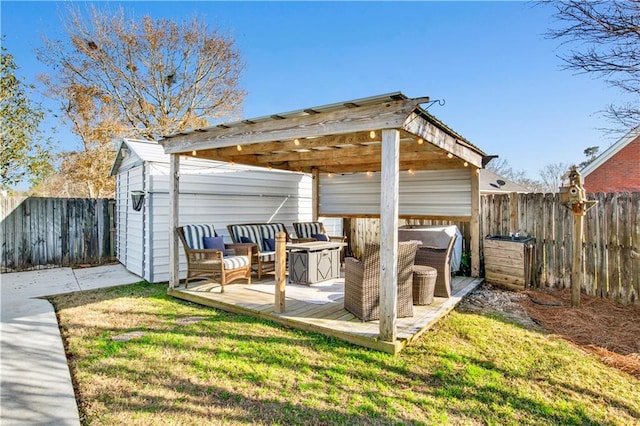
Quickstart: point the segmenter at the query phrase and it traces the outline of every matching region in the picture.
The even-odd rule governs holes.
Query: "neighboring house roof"
[[[620,139],[609,147],[593,161],[581,169],[581,173],[583,178],[585,177],[598,168],[633,141],[640,136],[640,125],[630,131]]]
[[[531,190],[514,182],[510,181],[487,169],[480,169],[479,181],[480,191],[482,193],[510,193],[514,192],[521,193],[529,193]]]

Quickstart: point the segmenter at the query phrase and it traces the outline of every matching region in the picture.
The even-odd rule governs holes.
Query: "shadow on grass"
[[[155,318],[151,327],[144,326],[144,321],[135,327],[103,327],[90,331],[96,335],[95,354],[84,362],[83,375],[91,374],[114,377],[146,385],[121,389],[115,399],[101,401],[106,407],[115,406],[136,416],[140,413],[158,414],[149,421],[159,422],[169,416],[211,420],[224,415],[224,422],[286,424],[424,424],[447,422],[452,416],[457,421],[513,422],[512,414],[529,422],[570,425],[604,423],[575,403],[558,406],[526,395],[521,389],[513,389],[501,382],[516,379],[545,381],[557,393],[578,393],[626,412],[632,418],[640,416],[636,408],[611,398],[604,398],[593,389],[578,387],[544,377],[533,379],[513,369],[506,369],[484,359],[463,354],[438,353],[423,345],[408,348],[397,357],[358,347],[321,334],[290,329],[273,322],[242,315],[224,312],[166,296],[166,286],[139,283],[134,285],[57,298],[56,308],[63,309],[125,298],[142,298],[171,306],[170,313],[159,313],[151,307],[130,314]],[[147,336],[127,342],[112,342],[113,333],[146,330]],[[452,362],[483,375],[498,375],[494,380],[480,381],[460,370],[443,368]],[[83,422],[103,422],[102,418],[86,411],[87,404],[82,393],[78,393]],[[137,370],[133,361],[145,361],[145,354],[157,354],[167,358],[146,360],[155,369]],[[180,326],[175,320],[193,315],[203,316],[202,321]],[[274,371],[288,380],[273,382],[269,376]],[[70,322],[63,327],[82,328],[83,324]],[[310,383],[297,383],[301,373]],[[318,396],[304,396],[316,388]],[[160,396],[178,392],[179,398]],[[77,366],[74,362],[72,370],[75,377]],[[110,361],[105,365],[100,363],[101,358]],[[288,393],[291,400],[283,401]],[[147,390],[151,384],[156,390]]]

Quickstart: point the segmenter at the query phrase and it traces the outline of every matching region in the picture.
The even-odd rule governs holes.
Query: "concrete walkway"
[[[61,268],[4,274],[0,275],[1,322],[0,327],[0,425],[79,425],[80,421],[71,378],[56,316],[52,305],[41,297],[58,294],[129,284],[141,281],[141,278],[129,272],[121,264],[81,269]]]

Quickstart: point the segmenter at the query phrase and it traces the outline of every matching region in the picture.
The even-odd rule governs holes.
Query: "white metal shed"
[[[180,173],[180,224],[197,223],[213,224],[219,235],[224,235],[226,241],[231,242],[226,226],[231,223],[252,223],[275,222],[283,223],[293,232],[292,222],[312,220],[312,179],[308,174],[282,171],[225,163],[185,156],[182,161]],[[169,280],[169,156],[158,143],[140,140],[124,139],[120,145],[111,173],[116,179],[116,257],[130,271],[150,282],[165,282]],[[144,196],[140,211],[133,210],[132,194],[137,191],[142,191]],[[186,276],[186,264],[181,252],[180,277]],[[331,232],[342,232],[341,225],[339,230],[328,227]]]

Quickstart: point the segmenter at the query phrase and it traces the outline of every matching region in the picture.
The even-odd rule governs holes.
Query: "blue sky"
[[[140,18],[145,14],[182,21],[197,14],[234,36],[246,64],[241,85],[248,93],[244,103],[244,117],[249,118],[397,91],[411,97],[427,96],[446,101],[443,106],[436,104],[429,108],[430,112],[487,153],[505,158],[515,170],[524,170],[533,179],[546,164],[561,162],[576,163],[582,161],[584,148],[599,145],[602,151],[617,139],[599,129],[612,126],[597,113],[609,104],[624,101],[624,96],[600,80],[561,69],[560,42],[544,38],[544,34],[553,24],[553,9],[527,2],[142,2],[108,2],[111,9],[123,5],[127,14]],[[20,75],[33,83],[37,74],[50,71],[36,60],[34,50],[41,46],[42,35],[56,39],[64,36],[60,18],[65,12],[66,2],[21,2],[1,1],[0,6],[4,45],[15,57]],[[80,144],[63,128],[56,136],[65,149],[76,149]],[[75,2],[76,6],[88,5],[92,2]]]

